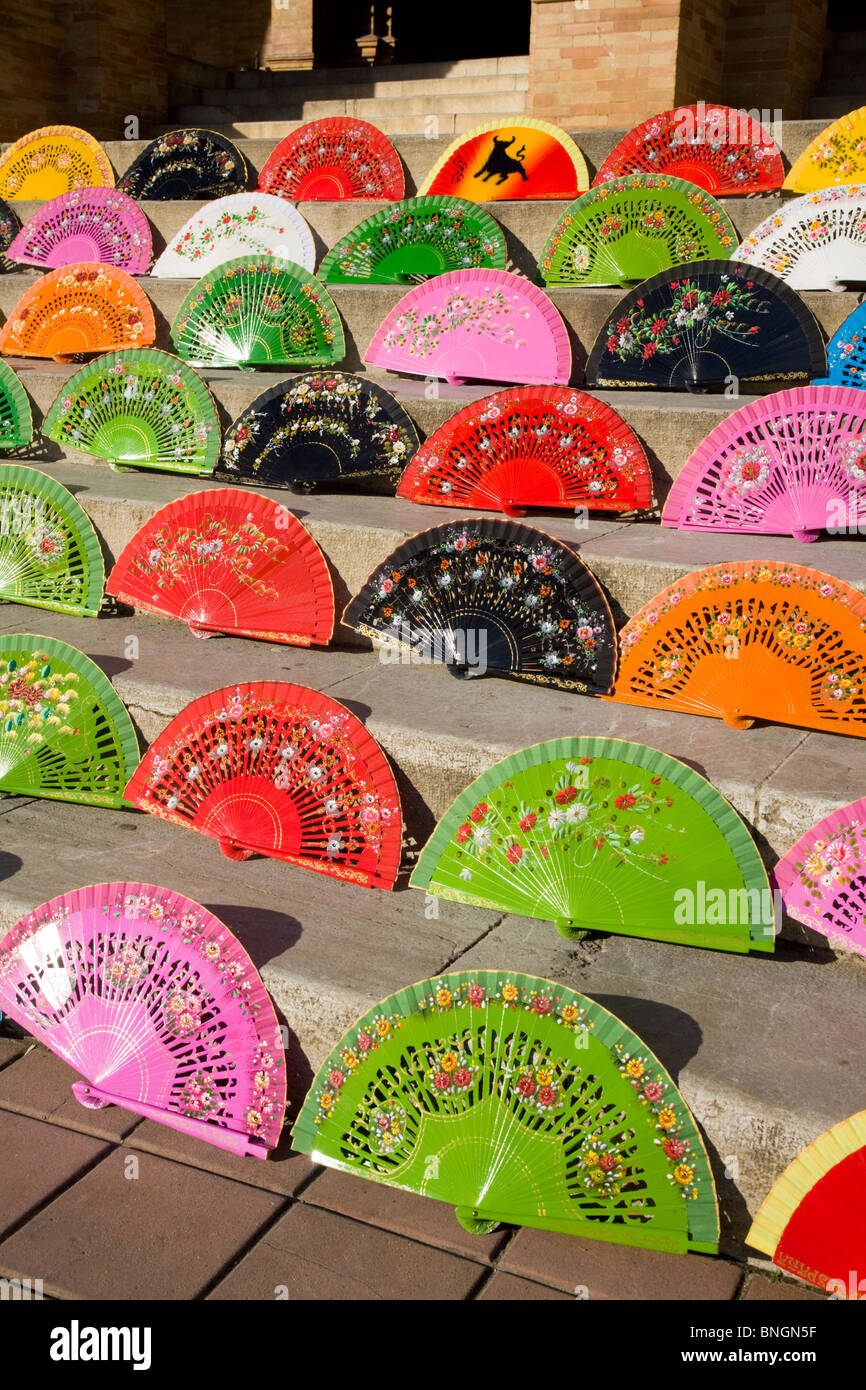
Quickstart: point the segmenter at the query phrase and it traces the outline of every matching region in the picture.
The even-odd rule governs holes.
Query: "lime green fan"
[[[678,1090],[658,1060],[622,1022],[594,1001],[545,979],[503,971],[455,972],[408,987],[380,1003],[351,1028],[319,1071],[293,1130],[293,1147],[325,1165],[454,1204],[461,1224],[471,1232],[490,1232],[502,1221],[667,1252],[716,1251],[720,1228],[713,1179],[701,1136]]]
[[[589,929],[739,952],[774,949],[774,912],[768,877],[747,828],[727,801],[702,777],[677,759],[644,745],[605,738],[557,739],[527,748],[500,761],[468,787],[445,813],[420,856],[410,884],[436,896],[554,922],[563,936],[574,937]]]
[[[540,267],[546,285],[632,285],[679,264],[704,259],[727,260],[740,242],[737,232],[723,208],[713,197],[684,179],[639,172],[610,180],[593,187],[570,204],[554,229],[541,256]]]
[[[29,634],[0,635],[0,792],[111,807],[121,806],[124,787],[139,763],[137,736],[129,715],[106,676],[84,653],[55,639]]]
[[[5,449],[18,448],[31,441],[33,430],[31,409],[27,395],[14,371],[5,361],[0,361],[0,448]]]
[[[0,599],[72,614],[96,616],[100,610],[104,585],[104,566],[100,546],[89,519],[75,498],[59,482],[44,473],[25,466],[9,465],[0,468]]]
[[[480,205],[455,197],[434,195],[414,197],[381,209],[363,221],[337,243],[325,257],[319,271],[320,278],[327,283],[368,283],[411,284],[445,272],[479,267],[504,269],[506,265],[506,244],[502,229]]]
[[[344,333],[337,309],[324,286],[300,265],[276,257],[246,256],[227,261],[201,279],[184,300],[172,325],[172,339],[180,356],[193,365],[243,367],[263,365],[319,366],[339,362],[345,354]]]
[[[143,467],[197,475],[212,473],[220,453],[220,429],[215,404],[206,384],[188,365],[170,354],[150,347],[106,353],[82,367],[67,380],[47,413],[42,431],[55,442],[107,460],[113,468]]]

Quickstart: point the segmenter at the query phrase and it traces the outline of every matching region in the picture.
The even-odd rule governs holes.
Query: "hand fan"
[[[1,197],[0,199],[0,255],[5,255],[8,251],[20,229],[21,224],[17,215]]]
[[[768,192],[782,186],[784,174],[780,153],[772,139],[759,123],[744,112],[729,107],[699,103],[661,113],[638,125],[621,140],[601,166],[593,182],[594,186],[634,172],[664,173],[690,182],[715,197]]]
[[[435,896],[553,922],[564,937],[581,936],[586,929],[739,952],[774,950],[774,913],[768,878],[747,828],[732,807],[704,778],[679,761],[644,745],[604,737],[551,740],[520,751],[497,763],[461,793],[439,822],[412,874],[411,885]]]
[[[146,811],[215,838],[226,857],[242,860],[259,853],[351,882],[391,889],[399,867],[402,833],[399,797],[393,773],[379,745],[350,711],[332,698],[302,686],[266,681],[221,689],[194,701],[172,721],[146,753],[126,790],[126,798]]]
[[[311,273],[315,268],[316,253],[312,234],[306,222],[293,206],[284,199],[259,192],[233,194],[209,203],[194,214],[177,233],[153,266],[153,277],[193,277],[212,272],[225,261],[246,255],[271,256],[294,262]]]
[[[89,518],[69,491],[50,476],[26,466],[8,465],[0,468],[0,599],[55,611],[97,617],[101,606],[104,581],[104,567],[100,546]]]
[[[53,125],[34,130],[13,143],[0,156],[0,196],[7,199],[45,201],[76,188],[114,186],[114,175],[108,159],[101,145],[82,129],[63,125]]]
[[[10,260],[39,267],[54,268],[81,262],[98,262],[118,266],[131,275],[147,275],[152,252],[151,232],[147,220],[134,201],[119,190],[107,188],[86,188],[65,193],[45,204],[31,217],[12,243],[9,253]]]
[[[471,268],[504,268],[506,264],[506,244],[503,230],[483,209],[465,200],[451,197],[424,196],[408,199],[377,212],[363,221],[333,246],[323,261],[318,274],[324,283],[349,283],[410,284],[445,272]]]
[[[148,884],[113,882],[80,888],[53,899],[21,919],[0,941],[0,1006],[85,1078],[71,1087],[78,1102],[93,1110],[112,1104],[232,1152],[264,1158],[278,1142],[285,1111],[286,1076],[283,1050],[273,1005],[247,952],[222,922],[197,903],[173,891]]]
[[[489,121],[452,141],[419,188],[419,193],[454,195],[481,202],[509,199],[571,199],[589,186],[588,170],[581,151],[566,132],[555,125],[521,116],[512,124]]]
[[[715,199],[681,179],[645,174],[636,174],[612,180],[587,191],[570,205],[550,235],[539,264],[546,285],[634,284],[678,264],[704,259],[721,260],[730,256],[738,240],[734,225]]]
[[[368,636],[442,662],[458,677],[483,675],[487,670],[583,693],[598,693],[610,690],[616,663],[616,637],[612,618],[599,583],[575,553],[559,541],[531,527],[500,519],[475,518],[464,523],[449,522],[405,540],[372,574],[344,611],[343,623]]]
[[[571,349],[567,330],[559,313],[547,296],[524,278],[502,270],[473,269],[446,273],[414,288],[402,297],[377,330],[364,357],[367,363],[397,372],[444,377],[450,384],[471,378],[527,384],[568,384],[571,372]]]
[[[45,357],[64,362],[79,354],[100,353],[119,348],[144,346],[155,341],[155,323],[152,307],[147,297],[132,278],[122,268],[95,263],[84,262],[58,268],[41,277],[27,289],[0,330],[0,353],[9,356]]]
[[[225,137],[208,130],[192,128],[179,130],[162,135],[153,140],[131,165],[117,184],[120,189],[134,199],[167,200],[199,200],[222,197],[246,189],[250,176],[249,167],[239,149]]]
[[[306,374],[268,389],[247,407],[227,432],[217,473],[219,479],[308,492],[322,486],[370,481],[394,486],[419,443],[416,427],[395,398],[370,378],[341,372]]]
[[[226,632],[298,645],[329,644],[334,626],[333,590],[328,566],[315,540],[293,514],[263,495],[236,489],[201,491],[176,500],[159,509],[124,548],[108,580],[107,591],[135,607],[185,621],[195,635]]]
[[[403,169],[399,155],[389,140],[375,126],[354,117],[330,116],[304,124],[278,143],[262,168],[258,185],[261,190],[295,201],[361,199],[394,201],[404,198],[405,186]]]
[[[835,810],[811,828],[776,865],[773,877],[789,915],[827,937],[832,945],[866,955],[866,802],[865,798]]]
[[[28,634],[0,634],[0,792],[119,808],[126,783],[138,761],[138,743],[131,719],[107,677],[88,657],[73,647],[50,638]]]
[[[846,184],[856,180],[866,182],[866,106],[837,119],[811,141],[792,166],[783,185],[785,189],[800,193],[804,193],[838,184]]]
[[[831,1128],[803,1151],[776,1182],[761,1207],[747,1237],[748,1243],[772,1258],[778,1267],[841,1298],[861,1299],[866,1285],[862,1278],[863,1253],[866,1241],[866,1110]]]
[[[814,385],[835,385],[866,389],[866,304],[859,304],[832,337],[827,347],[828,375],[824,378],[815,378]]]
[[[723,719],[731,728],[749,728],[756,718],[825,731],[866,735],[866,598],[848,585],[819,571],[773,561],[732,563],[695,571],[662,592],[635,615],[620,632],[620,667],[612,700],[629,704],[655,706]]]
[[[171,327],[172,339],[180,356],[195,365],[243,367],[270,363],[290,365],[323,365],[339,361],[346,351],[343,330],[337,309],[324,287],[300,265],[274,257],[244,256],[225,262],[188,292]]]
[[[866,282],[866,183],[832,188],[809,194],[785,204],[783,211],[771,215],[737,246],[733,258],[772,272],[796,290],[843,290],[848,283]]]
[[[106,354],[70,376],[45,417],[43,433],[56,442],[106,460],[114,467],[148,467],[183,473],[211,474],[219,454],[219,424],[215,404],[204,381],[184,362],[160,350],[146,348]]]
[[[610,406],[586,394],[565,387],[511,388],[464,407],[427,439],[406,469],[397,494],[420,503],[502,511],[507,515],[522,515],[527,507],[573,508],[582,505],[600,509],[629,511],[652,505],[652,480],[644,451],[636,435]]]
[[[458,1222],[472,1233],[486,1233],[507,1222],[632,1246],[684,1253],[689,1249],[716,1252],[719,1228],[714,1182],[702,1139],[686,1104],[661,1063],[622,1022],[596,1002],[555,982],[510,971],[453,972],[408,987],[375,1005],[344,1037],[318,1072],[292,1132],[293,1147],[325,1165],[455,1205]]]
[[[663,512],[663,526],[756,534],[791,534],[800,542],[816,541],[822,529],[846,529],[866,522],[866,394],[844,387],[803,387],[758,398],[721,421],[694,452],[672,486]]]
[[[12,368],[6,362],[0,361],[0,448],[7,449],[22,447],[31,441],[33,431],[32,414],[28,396]]]
[[[825,372],[825,351],[820,326],[802,300],[781,280],[766,271],[730,261],[702,261],[659,273],[625,295],[610,315],[597,338],[586,367],[586,383],[593,387],[699,388],[723,382],[810,378]]]

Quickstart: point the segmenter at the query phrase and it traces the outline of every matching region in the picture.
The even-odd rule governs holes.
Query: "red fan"
[[[145,755],[127,787],[125,798],[149,812],[217,839],[227,857],[241,860],[260,853],[362,885],[392,888],[400,862],[402,831],[399,797],[393,773],[383,751],[357,718],[340,703],[308,687],[267,681],[224,688],[193,701],[167,727]]]
[[[721,105],[706,106],[703,101],[656,115],[627,133],[600,168],[593,182],[594,187],[621,176],[637,172],[664,174],[682,178],[716,197],[737,194],[762,193],[781,188],[784,177],[781,155],[773,140],[758,122],[746,113]]]
[[[334,625],[333,589],[326,561],[313,537],[291,512],[262,494],[235,488],[192,493],[163,507],[135,534],[112,569],[106,591],[138,608],[186,621],[195,635],[226,632],[302,646],[329,643]]]
[[[651,506],[652,484],[648,463],[638,438],[615,411],[605,403],[579,391],[559,386],[506,389],[462,409],[430,436],[407,467],[397,493],[419,503],[502,511],[507,515],[522,515],[527,507],[574,507],[579,505],[608,510],[626,511]]]
[[[262,167],[258,187],[263,191],[296,201],[360,199],[402,200],[405,192],[404,174],[399,155],[384,134],[368,122],[351,117],[333,116],[307,123],[280,141]]]

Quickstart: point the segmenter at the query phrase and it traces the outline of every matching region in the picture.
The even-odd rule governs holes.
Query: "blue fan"
[[[831,338],[827,348],[828,375],[814,380],[814,385],[840,385],[866,390],[866,303],[862,303],[854,310]]]

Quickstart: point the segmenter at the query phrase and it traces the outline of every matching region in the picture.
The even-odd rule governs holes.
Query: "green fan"
[[[100,610],[104,585],[104,566],[100,546],[89,519],[75,498],[61,484],[44,473],[25,466],[8,465],[0,469],[0,599],[67,613],[95,617]]]
[[[632,285],[679,264],[704,259],[728,259],[739,243],[738,233],[720,204],[710,195],[683,179],[651,174],[633,174],[598,184],[571,203],[554,229],[541,256],[540,266],[546,285]]]
[[[319,272],[322,281],[330,283],[366,283],[411,284],[445,272],[479,267],[504,269],[506,265],[506,244],[502,229],[481,206],[456,197],[432,195],[410,198],[378,211],[363,221],[333,247],[322,262]]]
[[[172,339],[180,356],[194,365],[244,367],[269,364],[318,366],[339,362],[346,352],[342,324],[332,299],[319,281],[298,264],[275,257],[246,256],[227,261],[199,281],[184,300],[172,325]]]
[[[0,635],[0,792],[111,807],[121,806],[124,788],[140,761],[137,738],[129,715],[106,676],[86,655],[61,641],[36,635]]]
[[[455,972],[408,987],[378,1004],[349,1031],[318,1073],[293,1130],[292,1145],[322,1164],[454,1204],[461,1224],[471,1232],[490,1232],[502,1221],[628,1245],[674,1252],[716,1252],[719,1226],[713,1178],[699,1131],[672,1079],[651,1052],[620,1020],[590,999],[552,981],[505,971]]]
[[[774,910],[767,875],[747,828],[727,801],[700,775],[676,759],[644,745],[606,738],[573,738],[540,743],[503,759],[470,785],[445,813],[420,856],[410,884],[436,896],[554,922],[563,936],[574,937],[589,929],[733,951],[774,950]]]
[[[80,368],[65,384],[46,416],[42,432],[58,443],[107,460],[113,468],[144,467],[198,475],[213,473],[220,451],[220,428],[214,401],[205,383],[187,364],[168,353],[154,348],[122,350],[105,354]]]
[[[29,399],[16,374],[5,361],[0,361],[0,448],[7,449],[21,447],[31,440],[33,431],[32,416]]]

